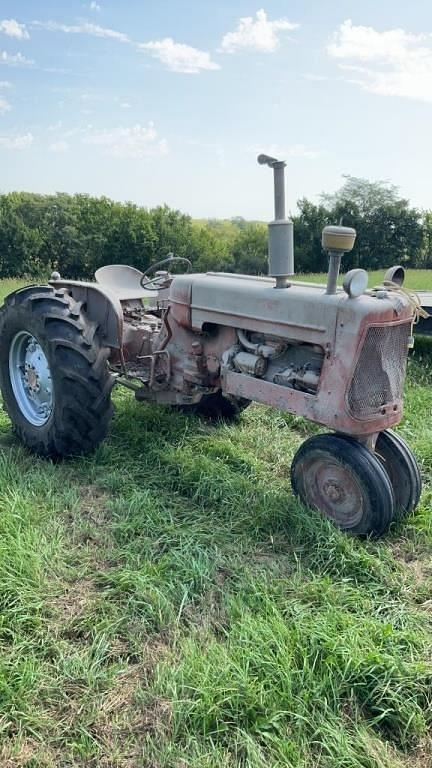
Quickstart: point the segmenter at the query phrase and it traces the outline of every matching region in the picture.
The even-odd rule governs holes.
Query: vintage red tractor
[[[254,400],[297,415],[331,429],[331,433],[315,435],[304,442],[293,459],[291,473],[292,489],[305,504],[319,509],[345,531],[358,535],[383,535],[397,514],[408,514],[417,506],[422,486],[416,460],[404,440],[390,429],[401,420],[407,356],[412,340],[414,310],[411,298],[393,282],[367,291],[367,272],[359,269],[346,273],[342,288],[336,288],[342,254],[353,248],[355,231],[346,227],[325,227],[321,240],[329,255],[329,269],[326,287],[293,280],[293,225],[285,216],[284,162],[261,154],[257,160],[275,170],[275,219],[269,226],[269,277],[219,273],[173,275],[161,270],[184,260],[171,256],[143,272],[125,265],[104,266],[95,273],[96,282],[71,281],[54,272],[48,284],[25,287],[8,296],[1,312],[0,381],[4,404],[18,437],[32,450],[46,457],[62,457],[91,452],[106,436],[111,416],[111,392],[114,383],[133,389],[136,399],[193,409],[208,415],[225,416],[237,413]]]

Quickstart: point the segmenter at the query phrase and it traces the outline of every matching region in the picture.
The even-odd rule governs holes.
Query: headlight
[[[368,284],[368,275],[366,271],[362,269],[353,269],[346,274],[343,281],[343,288],[350,298],[357,298],[365,292]]]
[[[401,266],[394,266],[387,270],[384,279],[384,283],[388,282],[392,282],[400,286],[402,286],[404,282],[405,278],[405,269]]]

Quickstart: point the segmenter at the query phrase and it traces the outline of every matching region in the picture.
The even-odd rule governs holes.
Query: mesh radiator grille
[[[411,333],[411,322],[393,326],[369,327],[365,340],[358,359],[348,394],[348,403],[352,415],[359,419],[369,418],[378,415],[384,405],[396,402],[402,399],[408,351],[408,344]]]

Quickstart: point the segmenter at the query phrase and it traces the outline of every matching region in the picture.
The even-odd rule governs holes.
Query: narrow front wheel
[[[406,442],[394,430],[385,430],[379,434],[376,443],[375,452],[388,474],[394,491],[396,515],[400,519],[410,514],[416,507],[420,498],[422,487],[421,475],[415,456]]]
[[[304,504],[320,511],[342,530],[353,535],[378,537],[386,531],[393,520],[395,503],[393,490],[389,477],[378,458],[363,445],[352,439],[332,434],[321,434],[310,438],[301,446],[294,458],[291,468],[291,479],[293,491]]]

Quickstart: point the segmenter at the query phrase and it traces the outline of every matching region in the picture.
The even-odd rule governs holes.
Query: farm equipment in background
[[[424,311],[420,317],[415,327],[415,331],[421,335],[432,336],[432,292],[428,291],[416,291],[417,295],[420,301],[421,306]]]
[[[293,223],[285,217],[284,162],[261,154],[257,160],[274,170],[275,218],[269,225],[269,277],[257,277],[224,273],[193,274],[187,261],[172,256],[142,272],[126,265],[108,265],[96,271],[95,282],[70,281],[53,272],[48,285],[32,285],[8,295],[0,317],[0,380],[4,404],[17,434],[30,449],[47,457],[63,457],[90,452],[105,438],[111,415],[110,396],[114,383],[132,389],[137,400],[182,407],[215,417],[237,414],[253,400],[298,415],[333,431],[328,434],[318,434],[305,441],[294,457],[291,470],[292,491],[307,505],[317,508],[351,535],[382,535],[397,515],[410,513],[417,505],[422,487],[416,460],[405,442],[390,429],[401,421],[407,357],[412,338],[415,309],[408,293],[383,286],[367,291],[367,273],[359,268],[346,273],[342,288],[336,288],[341,259],[354,245],[356,231],[343,226],[325,227],[321,241],[330,258],[326,287],[293,280]],[[186,272],[174,276],[169,270],[178,263],[186,263]]]

